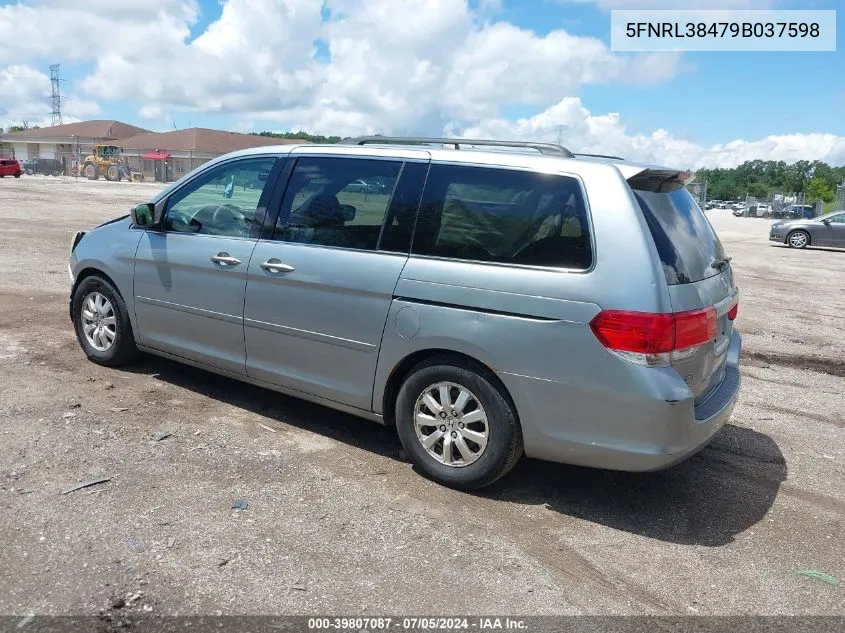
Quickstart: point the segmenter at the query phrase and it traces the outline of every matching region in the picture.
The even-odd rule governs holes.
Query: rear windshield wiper
[[[726,266],[732,261],[732,257],[725,257],[724,259],[718,260],[711,263],[711,267],[716,269],[720,269],[724,266]]]

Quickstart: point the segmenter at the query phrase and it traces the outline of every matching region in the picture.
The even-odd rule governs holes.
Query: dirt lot
[[[0,614],[94,613],[131,594],[129,610],[170,614],[463,613],[577,614],[845,614],[844,589],[796,573],[803,569],[817,569],[845,581],[845,318],[845,252],[777,248],[767,243],[767,222],[714,211],[713,219],[733,259],[742,294],[738,324],[744,336],[744,388],[732,421],[702,453],[670,471],[641,475],[606,472],[524,460],[509,477],[481,494],[469,495],[442,488],[417,475],[402,457],[399,442],[389,429],[153,357],[123,371],[104,369],[84,360],[68,320],[66,255],[72,233],[118,215],[156,191],[156,185],[31,177],[0,180],[0,536]],[[65,495],[59,493],[76,482],[110,476],[110,482]],[[248,500],[248,510],[232,510],[233,500]]]

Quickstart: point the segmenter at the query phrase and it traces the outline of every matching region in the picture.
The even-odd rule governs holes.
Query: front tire
[[[84,166],[84,175],[87,179],[92,180],[97,180],[99,176],[98,170],[96,166],[90,163],[89,163]]]
[[[792,248],[802,249],[807,247],[810,243],[810,236],[806,231],[800,230],[796,230],[789,233],[786,240],[787,244]]]
[[[505,391],[486,368],[460,358],[440,357],[422,363],[412,371],[401,387],[396,401],[395,416],[399,438],[406,452],[416,466],[429,477],[446,486],[463,489],[478,489],[491,484],[509,472],[523,455],[523,439],[517,414]]]
[[[89,360],[104,366],[119,366],[127,363],[134,359],[137,353],[131,325],[125,303],[117,290],[105,279],[96,275],[92,275],[82,280],[74,292],[72,300],[72,311],[74,328],[79,343]]]

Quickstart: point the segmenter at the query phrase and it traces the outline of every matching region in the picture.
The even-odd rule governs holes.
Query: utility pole
[[[50,66],[50,75],[52,91],[51,92],[52,109],[51,126],[62,125],[60,85],[59,64],[54,64]]]

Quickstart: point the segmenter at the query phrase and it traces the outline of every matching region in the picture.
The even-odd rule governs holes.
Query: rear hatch
[[[690,180],[690,173],[661,169],[647,169],[627,178],[650,230],[661,261],[674,313],[713,310],[716,318],[715,336],[707,342],[692,349],[673,352],[671,363],[694,393],[697,406],[725,379],[726,360],[732,334],[738,296],[730,263],[718,237],[707,218],[685,186]]]

